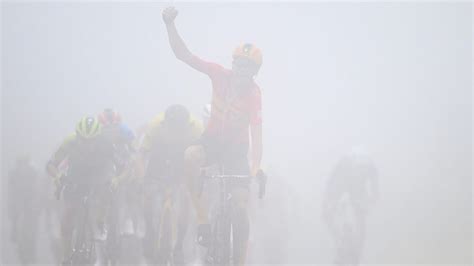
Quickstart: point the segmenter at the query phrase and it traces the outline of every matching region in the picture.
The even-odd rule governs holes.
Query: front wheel
[[[225,265],[231,265],[231,225],[230,216],[226,212],[222,212],[216,219],[213,227],[211,244],[208,251],[208,255],[206,257],[206,264],[210,266]]]

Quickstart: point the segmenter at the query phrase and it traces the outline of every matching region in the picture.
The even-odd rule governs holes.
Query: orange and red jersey
[[[214,63],[207,62],[193,55],[192,59],[187,61],[190,66],[199,71],[208,75],[211,79],[213,88],[211,106],[212,104],[210,119],[205,132],[208,136],[217,137],[227,142],[234,144],[249,144],[249,125],[257,125],[262,123],[261,112],[261,93],[260,89],[256,83],[252,81],[251,88],[235,93],[231,90],[231,79],[232,71]]]

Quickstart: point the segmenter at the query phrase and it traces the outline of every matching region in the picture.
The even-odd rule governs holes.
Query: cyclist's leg
[[[245,264],[247,252],[247,248],[249,237],[249,223],[248,208],[249,192],[249,188],[245,186],[237,186],[232,191],[232,217],[233,239],[233,243],[234,265],[241,265]]]
[[[180,236],[178,234],[184,229],[179,227],[183,224],[179,219],[179,207],[177,195],[179,195],[179,191],[175,190],[177,189],[172,183],[163,183],[160,202],[159,221],[159,231],[158,235],[160,240],[159,245],[165,262],[172,258],[169,256],[174,256],[179,262],[181,258],[180,254],[181,253],[182,240],[179,240]]]
[[[196,211],[198,223],[201,224],[209,224],[208,215],[208,206],[206,202],[203,197],[200,197],[200,190],[199,177],[201,173],[201,169],[204,165],[206,160],[206,153],[204,147],[201,145],[194,145],[186,149],[185,154],[185,166],[186,186],[192,202]]]
[[[187,196],[186,198],[186,195],[179,194],[178,196],[180,197],[176,205],[176,210],[175,210],[177,213],[176,217],[177,227],[177,233],[176,242],[175,246],[178,248],[182,248],[183,242],[188,228],[189,214],[190,209],[189,206],[189,201]],[[178,190],[179,193],[181,193],[181,190]]]
[[[83,240],[87,249],[92,248],[88,254],[87,252],[87,259],[98,262],[100,264],[106,264],[110,257],[108,255],[107,250],[111,234],[109,230],[111,230],[111,226],[109,217],[110,205],[112,203],[110,185],[101,183],[91,184],[87,185],[88,196],[86,206],[82,202],[79,210],[83,210],[81,217],[87,218],[84,220],[79,220],[80,226],[86,230],[82,232],[84,238]]]
[[[129,191],[127,191],[124,203],[125,205],[122,213],[125,218],[130,220],[132,225],[132,231],[136,236],[138,229],[138,220],[140,207],[135,189],[136,188],[132,185],[133,187],[126,189]]]
[[[208,215],[209,213],[209,203],[206,196],[202,191],[202,180],[200,180],[201,169],[209,159],[208,153],[203,145],[196,145],[188,148],[185,152],[185,174],[188,192],[193,205],[196,212],[196,216],[198,225],[197,230],[197,239],[199,244],[203,246],[209,246],[211,235],[211,228]]]
[[[232,191],[231,212],[233,244],[233,259],[234,265],[243,265],[246,261],[249,237],[249,229],[250,225],[248,209],[249,207],[249,180],[242,180],[240,181],[236,181],[233,185]],[[238,147],[229,146],[224,159],[224,169],[227,174],[242,174],[247,175],[250,173],[247,156],[247,151],[242,147],[236,146]]]
[[[100,203],[102,206],[102,211],[106,213],[101,215],[105,215],[105,221],[108,229],[106,239],[105,248],[107,259],[112,265],[116,264],[119,259],[120,255],[120,249],[119,242],[120,232],[119,228],[122,221],[120,214],[122,204],[119,193],[120,192],[110,193],[109,194],[107,190],[102,196],[103,196]]]
[[[125,204],[124,212],[124,216],[131,220],[132,224],[132,229],[134,234],[137,235],[139,226],[140,215],[142,208],[141,200],[138,185],[134,183],[133,183],[127,188],[126,192],[124,205]]]
[[[179,188],[177,196],[179,197],[176,203],[177,203],[175,211],[177,212],[176,216],[177,230],[176,240],[173,253],[174,257],[174,264],[179,265],[184,264],[184,252],[183,248],[184,242],[189,225],[190,211],[190,206],[189,197],[187,197],[187,194],[184,194],[184,189]]]
[[[154,252],[154,245],[156,238],[155,218],[158,214],[155,213],[156,209],[157,211],[154,192],[156,192],[153,187],[149,187],[144,190],[143,207],[143,211],[144,227],[145,225],[144,232],[143,251],[144,255],[147,260],[152,260]]]

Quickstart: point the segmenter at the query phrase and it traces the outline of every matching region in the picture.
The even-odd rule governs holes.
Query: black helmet
[[[181,128],[184,127],[189,124],[190,116],[190,114],[188,110],[185,106],[178,104],[173,104],[167,108],[165,112],[164,123],[172,127],[177,127]]]

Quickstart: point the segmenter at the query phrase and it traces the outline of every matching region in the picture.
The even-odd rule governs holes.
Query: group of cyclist
[[[152,249],[144,251],[147,257],[153,258],[153,245],[157,240],[154,225],[154,196],[160,193],[160,189],[167,186],[166,179],[173,179],[172,183],[180,183],[181,191],[189,201],[196,212],[197,226],[197,242],[207,248],[211,241],[211,225],[209,219],[209,203],[201,196],[200,177],[204,166],[217,165],[228,174],[256,176],[259,171],[262,154],[261,97],[259,88],[253,80],[262,63],[262,55],[260,50],[252,44],[244,44],[237,47],[233,54],[232,69],[227,69],[217,64],[206,62],[190,52],[179,35],[174,23],[178,11],[171,7],[164,10],[163,16],[172,50],[177,58],[197,70],[209,76],[212,81],[213,87],[209,120],[204,127],[203,122],[191,114],[186,107],[176,104],[169,107],[150,122],[146,128],[144,136],[140,140],[136,140],[132,131],[122,122],[119,114],[113,110],[107,109],[97,116],[86,116],[77,123],[74,133],[66,138],[47,164],[47,171],[54,181],[65,202],[61,217],[61,232],[63,252],[63,261],[67,262],[73,255],[73,244],[74,228],[81,226],[76,215],[81,208],[84,194],[90,193],[89,188],[93,183],[94,206],[98,210],[90,211],[90,215],[96,222],[93,232],[106,233],[108,242],[117,237],[117,214],[121,208],[114,199],[113,191],[128,179],[134,178],[145,184],[144,197],[145,236],[146,246]],[[247,206],[249,194],[249,182],[242,182],[232,187],[233,206],[232,213],[233,260],[235,265],[242,265],[245,261],[249,229]],[[178,232],[173,254],[175,263],[182,262],[182,244],[188,225],[186,215],[192,208],[183,208],[178,219]],[[111,254],[112,244],[107,245],[106,257]],[[157,190],[150,189],[155,181],[158,181]],[[250,144],[252,149],[248,153]]]
[[[231,70],[203,60],[191,53],[178,33],[174,22],[178,12],[174,7],[168,7],[162,13],[172,50],[177,59],[209,77],[212,82],[212,100],[204,109],[210,115],[203,120],[195,116],[183,105],[173,104],[160,113],[136,134],[123,122],[119,113],[108,108],[96,116],[85,116],[76,124],[75,131],[65,139],[46,165],[47,171],[57,188],[57,195],[63,202],[61,213],[61,231],[62,263],[71,264],[78,251],[77,239],[85,236],[80,236],[78,228],[89,227],[88,220],[93,220],[89,234],[103,239],[106,244],[101,258],[104,264],[116,264],[120,256],[120,239],[125,217],[136,217],[137,208],[142,210],[145,224],[143,254],[150,263],[164,263],[185,264],[183,245],[189,228],[196,232],[196,242],[204,248],[210,248],[214,229],[211,225],[209,197],[202,195],[202,174],[204,168],[215,165],[227,174],[252,177],[261,176],[262,138],[261,92],[254,80],[262,64],[262,52],[254,44],[246,43],[238,46],[234,51]],[[372,190],[377,192],[376,175],[372,162],[356,162],[347,158],[339,164],[328,184],[328,192],[324,202],[324,217],[336,239],[342,239],[334,228],[335,209],[345,194],[355,202],[357,235],[353,237],[356,246],[361,247],[363,242],[365,202],[357,201],[363,193],[359,185],[346,187],[348,175],[356,175],[351,182],[362,184],[368,180],[372,185]],[[232,264],[243,265],[246,261],[249,236],[249,223],[248,206],[250,187],[248,180],[233,182],[230,191],[232,195]],[[170,260],[166,261],[157,246],[164,232],[155,220],[163,218],[165,204],[156,207],[158,197],[166,198],[167,193],[173,193],[179,197],[180,206],[175,214],[174,227],[176,227]],[[356,248],[356,252],[348,260],[358,260],[360,253]],[[91,206],[85,217],[84,206]],[[195,220],[191,219],[191,213],[195,214]],[[133,231],[138,231],[136,222]]]

